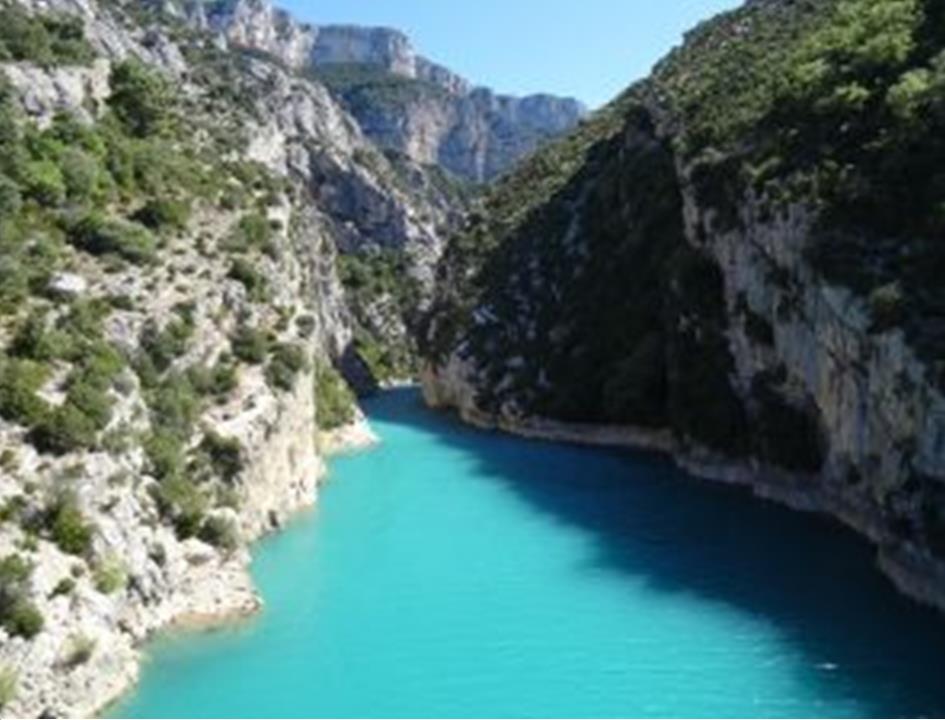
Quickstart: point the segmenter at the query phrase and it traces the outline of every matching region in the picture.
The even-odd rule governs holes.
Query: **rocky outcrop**
[[[543,142],[574,127],[587,112],[577,100],[541,95],[520,98],[498,95],[486,88],[474,88],[467,80],[418,54],[405,34],[392,29],[351,26],[315,26],[300,24],[265,0],[223,0],[208,6],[202,2],[188,5],[181,11],[198,27],[210,27],[235,47],[248,48],[273,55],[293,70],[311,72],[324,80],[359,122],[366,135],[384,149],[396,151],[421,164],[438,164],[463,179],[480,182],[496,177]]]

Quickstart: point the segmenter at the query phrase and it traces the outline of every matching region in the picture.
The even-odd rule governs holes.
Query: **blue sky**
[[[349,23],[397,27],[411,36],[420,53],[455,70],[478,84],[490,85],[499,91],[518,94],[547,92],[578,97],[593,107],[608,101],[632,81],[646,75],[651,66],[680,41],[682,33],[701,20],[741,4],[739,0],[275,0],[302,20],[317,23]]]

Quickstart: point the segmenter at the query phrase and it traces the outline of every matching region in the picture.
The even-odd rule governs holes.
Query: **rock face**
[[[322,84],[305,79],[273,58],[227,52],[209,30],[217,20],[195,7],[186,17],[177,5],[25,0],[13,9],[39,21],[53,13],[76,19],[83,44],[63,58],[0,60],[0,122],[3,126],[0,297],[0,717],[92,716],[130,687],[138,675],[140,644],[163,627],[221,622],[255,611],[260,603],[248,573],[248,542],[280,527],[292,514],[315,502],[325,459],[316,441],[324,405],[318,375],[333,363],[371,378],[355,342],[369,318],[390,343],[402,342],[408,330],[387,293],[355,295],[342,285],[340,255],[394,254],[417,287],[431,288],[444,232],[458,222],[463,204],[435,169],[380,152]],[[167,91],[141,115],[170,115],[153,134],[114,110],[120,72],[131,75],[134,93]],[[241,25],[247,44],[279,43],[282,51],[308,57],[313,48],[273,11],[274,26]],[[370,438],[360,419],[358,428],[335,433],[332,448]],[[25,207],[48,224],[7,223]],[[48,141],[61,131],[84,142]],[[125,160],[138,169],[124,176],[118,168]],[[22,378],[29,370],[41,379],[35,387]],[[45,139],[27,148],[26,131]],[[92,191],[76,195],[83,181]]]
[[[857,75],[832,64],[857,38],[854,17],[870,17],[865,3],[820,2],[806,5],[768,0],[705,23],[644,82],[496,186],[473,223],[446,249],[423,352],[428,362],[423,384],[430,404],[457,408],[472,422],[533,434],[667,448],[682,465],[705,477],[751,485],[761,494],[800,508],[831,513],[876,542],[882,569],[908,594],[945,609],[945,402],[941,370],[941,285],[924,269],[941,268],[942,254],[926,241],[936,233],[921,188],[931,182],[941,155],[937,119],[914,123],[895,99],[900,91],[883,87],[865,90],[854,105],[823,100],[845,83],[911,76],[945,46],[941,33],[926,35],[918,4],[900,8],[899,40],[924,50],[906,58],[876,58]],[[929,89],[918,107],[939,109],[941,98]],[[816,65],[824,71],[817,83],[802,74]],[[892,28],[879,22],[874,31],[886,39]]]
[[[265,0],[223,0],[214,4],[196,3],[181,10],[199,27],[210,27],[233,45],[271,54],[292,69],[313,73],[327,84],[359,122],[366,135],[384,149],[405,154],[414,162],[439,165],[465,180],[480,182],[495,178],[543,142],[574,127],[587,112],[576,100],[542,95],[520,98],[498,95],[486,88],[474,88],[467,80],[417,54],[408,38],[397,30],[351,26],[314,26],[300,24]]]

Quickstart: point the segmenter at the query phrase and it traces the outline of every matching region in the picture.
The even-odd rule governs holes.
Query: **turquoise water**
[[[168,636],[152,645],[140,688],[114,714],[136,717],[567,716],[866,716],[941,715],[945,708],[945,621],[897,596],[873,566],[870,547],[823,519],[795,514],[730,489],[687,478],[659,457],[529,442],[477,432],[422,409],[415,391],[381,395],[366,406],[385,444],[377,451],[336,461],[317,510],[259,547],[253,570],[268,604],[261,616],[235,629],[209,634]]]

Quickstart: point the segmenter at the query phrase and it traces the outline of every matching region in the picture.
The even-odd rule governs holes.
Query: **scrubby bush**
[[[20,358],[45,362],[65,356],[67,338],[53,334],[49,329],[46,311],[35,308],[17,328],[8,348],[10,355]]]
[[[343,378],[331,365],[320,363],[316,369],[316,409],[318,425],[322,430],[332,430],[350,423],[354,420],[356,401],[354,395]]]
[[[227,243],[227,249],[235,251],[245,251],[252,248],[265,250],[271,241],[272,233],[272,228],[267,217],[258,211],[243,216],[238,223]]]
[[[148,470],[150,474],[159,479],[176,476],[183,468],[184,462],[182,442],[173,434],[167,431],[159,430],[147,436],[143,442],[143,448],[148,461]]]
[[[71,383],[68,389],[66,403],[77,409],[91,421],[97,430],[103,430],[108,424],[112,415],[112,400],[103,389],[105,382],[96,382],[94,376],[88,378],[80,376]]]
[[[74,592],[76,584],[74,579],[70,577],[65,577],[59,581],[53,589],[50,595],[51,598],[70,595]]]
[[[26,195],[43,205],[50,206],[57,206],[62,204],[66,197],[66,185],[61,171],[58,165],[52,160],[43,159],[29,162],[21,169],[21,181]]]
[[[22,207],[22,197],[19,185],[6,175],[0,173],[0,221],[14,216],[19,212]]]
[[[94,447],[97,439],[98,429],[93,419],[86,415],[72,403],[66,403],[49,411],[34,428],[30,438],[35,447],[42,452],[59,455]]]
[[[156,250],[156,243],[150,232],[144,227],[136,223],[108,218],[98,213],[93,212],[82,217],[69,229],[69,241],[78,248],[96,256],[112,254],[136,264],[144,264],[153,261]]]
[[[222,361],[212,368],[204,367],[193,367],[188,370],[188,378],[195,391],[201,395],[222,398],[230,394],[238,385],[237,369],[232,362]]]
[[[155,198],[147,202],[134,216],[134,220],[155,231],[161,231],[165,230],[178,231],[186,229],[191,213],[191,204],[183,199]]]
[[[159,430],[169,433],[181,440],[185,440],[190,436],[195,421],[200,409],[200,398],[185,375],[172,374],[146,395],[150,410],[152,425]]]
[[[199,448],[205,453],[216,473],[226,482],[233,482],[243,469],[242,447],[239,441],[234,438],[225,438],[212,431],[207,431]]]
[[[205,495],[192,479],[179,474],[166,477],[154,487],[153,494],[159,510],[164,518],[172,523],[178,537],[182,540],[196,536],[203,522],[208,503]]]
[[[310,338],[314,333],[317,323],[316,319],[312,315],[306,314],[298,317],[295,322],[299,335],[304,338]]]
[[[149,320],[142,331],[140,343],[142,350],[158,372],[163,372],[169,369],[175,359],[186,353],[189,341],[193,335],[194,327],[192,320],[182,318],[169,321],[163,328],[159,328],[155,320]]]
[[[27,639],[31,639],[40,633],[44,626],[45,622],[42,614],[34,604],[25,600],[21,600],[12,607],[9,613],[3,620],[2,625],[11,635]]]
[[[70,636],[66,650],[62,662],[65,667],[70,668],[75,668],[89,662],[93,655],[97,646],[97,642],[93,639],[83,634],[79,634]]]
[[[119,558],[109,557],[98,562],[94,568],[92,577],[95,588],[102,594],[111,595],[123,590],[127,586],[128,576],[126,565]]]
[[[265,333],[258,329],[243,325],[241,325],[230,339],[233,353],[236,358],[246,363],[258,365],[264,362],[269,349],[269,342]]]
[[[48,368],[33,361],[12,359],[0,365],[0,416],[28,427],[33,427],[43,420],[49,412],[48,404],[37,395],[38,390],[42,387],[48,376]]]
[[[219,516],[209,516],[201,525],[198,535],[199,539],[208,544],[228,552],[232,552],[239,548],[240,540],[239,531],[232,519]]]
[[[264,275],[257,271],[253,264],[244,258],[238,257],[232,263],[229,273],[229,277],[237,281],[243,285],[250,299],[257,302],[261,302],[266,299],[268,284]]]
[[[271,387],[289,392],[294,388],[297,375],[306,368],[308,364],[305,352],[300,346],[293,344],[279,344],[274,347],[270,361],[266,369],[266,379]]]
[[[91,550],[95,529],[93,525],[87,520],[81,510],[75,497],[70,494],[63,494],[55,499],[51,506],[46,511],[46,521],[51,539],[63,552],[74,555],[81,556],[87,555]]]
[[[76,148],[67,148],[60,159],[59,166],[65,192],[69,199],[76,201],[89,201],[97,191],[100,180],[100,167],[97,159]]]
[[[11,555],[0,560],[0,624],[9,634],[29,639],[38,634],[43,628],[43,617],[35,606],[28,600],[28,589],[33,567],[18,555]]]
[[[170,110],[173,99],[169,84],[163,77],[140,62],[135,60],[121,62],[113,68],[110,80],[112,93],[109,99],[109,105],[122,122],[129,133],[137,137],[144,137],[161,134],[169,129],[171,118]]]

